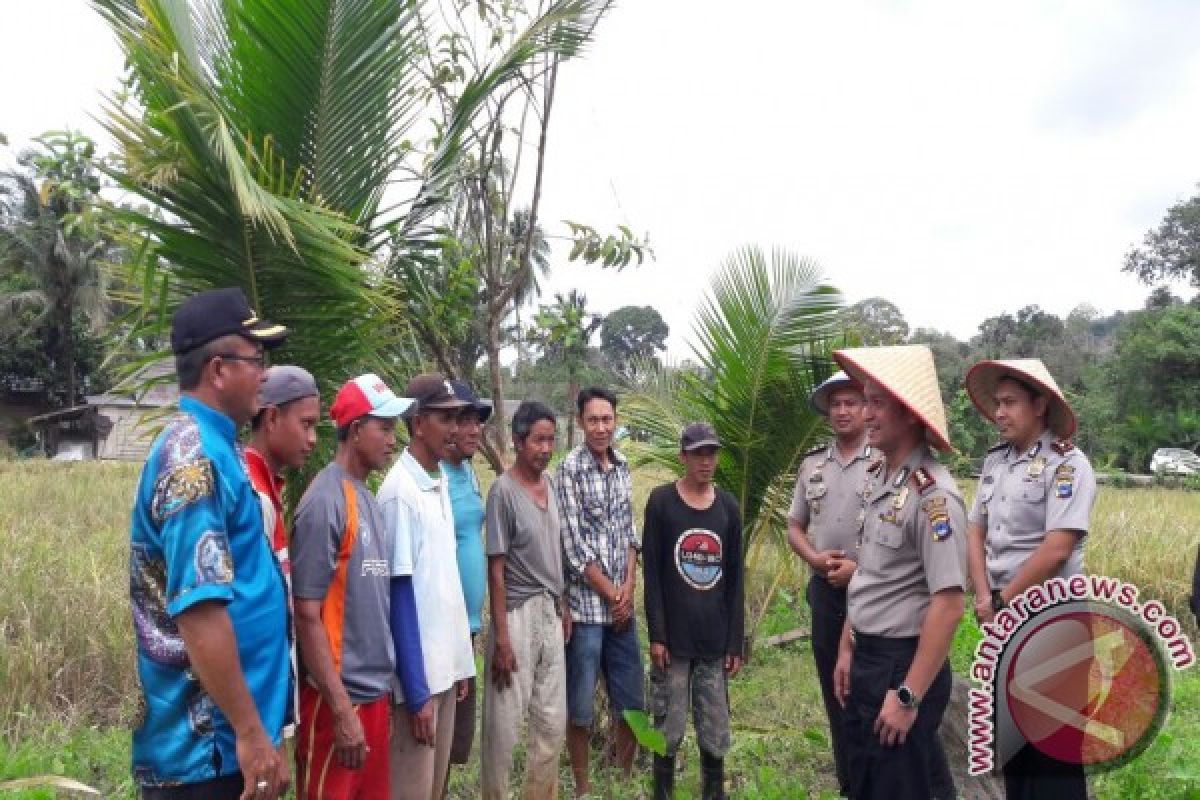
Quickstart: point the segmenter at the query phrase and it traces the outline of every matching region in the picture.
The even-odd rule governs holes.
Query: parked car
[[[1190,450],[1179,448],[1160,448],[1154,452],[1150,462],[1150,469],[1152,473],[1166,475],[1195,475],[1200,474],[1200,456]]]

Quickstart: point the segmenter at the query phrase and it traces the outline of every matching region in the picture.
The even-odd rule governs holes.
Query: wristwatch
[[[919,706],[919,698],[907,685],[901,684],[896,691],[897,697],[902,707],[910,710],[915,709]]]
[[[1003,600],[1001,590],[995,589],[991,593],[991,603],[993,612],[998,612],[1007,607],[1007,603]]]

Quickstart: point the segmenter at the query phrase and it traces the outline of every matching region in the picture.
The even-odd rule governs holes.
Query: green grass
[[[128,727],[136,689],[127,594],[127,525],[137,468],[131,465],[0,462],[0,647],[0,781],[39,775],[65,775],[95,787],[108,798],[131,798]],[[832,764],[809,645],[800,642],[779,648],[757,647],[745,671],[730,687],[735,741],[727,763],[734,797],[785,798],[833,796]],[[1200,528],[1200,505],[1196,495],[1178,491],[1103,488],[1087,550],[1088,569],[1138,583],[1145,595],[1159,598],[1196,633],[1185,606]],[[1173,709],[1163,734],[1140,758],[1118,770],[1094,777],[1098,798],[1200,798],[1200,671],[1176,674]],[[778,543],[767,543],[749,579],[748,610],[752,622],[762,609],[758,637],[808,626],[803,590],[806,574]],[[623,781],[598,769],[595,784],[606,798],[636,798],[648,792],[648,768],[639,768],[633,781]],[[698,793],[699,772],[694,742],[689,738],[682,751],[681,797]],[[966,671],[979,633],[966,623],[956,636],[951,658],[956,671]],[[478,762],[453,773],[451,797],[478,797]],[[639,512],[651,487],[666,476],[642,473],[635,478],[635,502]],[[39,789],[3,795],[20,798],[55,797],[54,789]],[[782,568],[776,594],[763,611],[764,595]],[[567,791],[571,785],[564,759],[562,788]]]

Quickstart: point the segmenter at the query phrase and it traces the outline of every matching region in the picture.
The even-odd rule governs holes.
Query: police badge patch
[[[922,504],[922,508],[929,520],[932,537],[936,541],[942,541],[947,539],[952,535],[953,531],[950,521],[945,497],[937,496],[931,497]]]
[[[1057,498],[1064,499],[1072,498],[1075,467],[1064,464],[1057,467],[1054,474],[1055,493]]]

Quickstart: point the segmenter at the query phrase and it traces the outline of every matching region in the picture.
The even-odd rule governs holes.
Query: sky
[[[1169,206],[1194,194],[1200,173],[1200,4],[1187,0],[1013,0],[1003,3],[884,0],[744,0],[737,4],[699,0],[624,0],[604,19],[587,54],[561,68],[551,126],[541,219],[552,236],[565,235],[567,218],[607,231],[622,223],[650,239],[655,259],[620,273],[566,262],[567,245],[558,243],[548,292],[579,288],[599,313],[630,304],[656,306],[671,328],[670,356],[687,357],[690,324],[713,271],[744,245],[779,247],[815,260],[848,302],[879,295],[898,305],[912,328],[935,328],[969,339],[982,319],[1033,304],[1060,315],[1085,302],[1106,313],[1139,307],[1149,289],[1121,270],[1124,254],[1158,223]],[[0,130],[17,146],[43,130],[70,125],[106,141],[93,117],[120,75],[122,60],[114,39],[84,0],[0,0]]]

